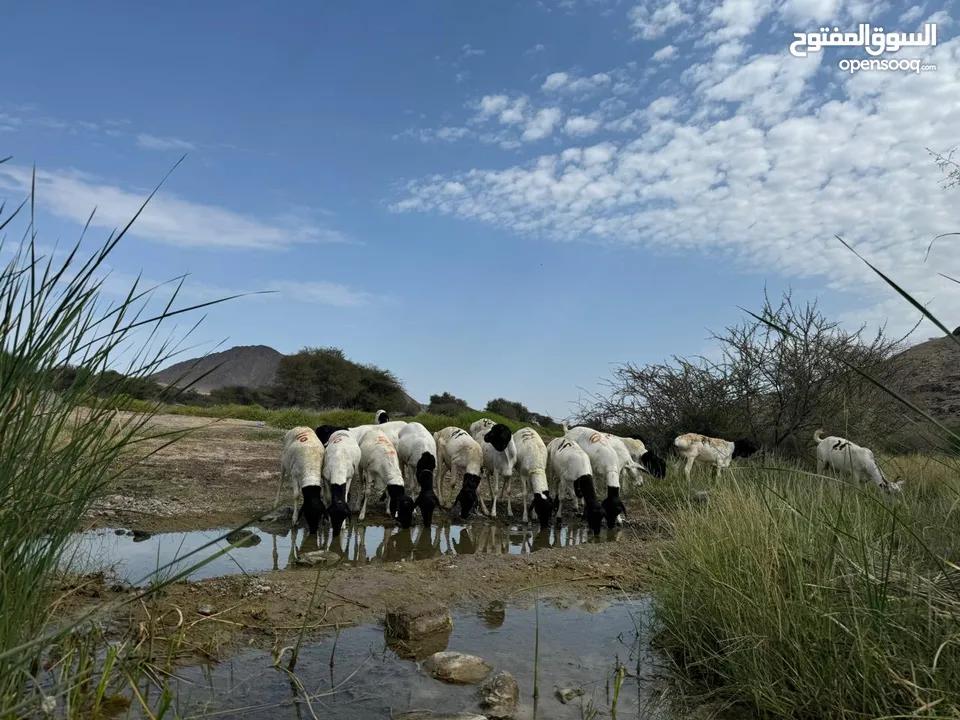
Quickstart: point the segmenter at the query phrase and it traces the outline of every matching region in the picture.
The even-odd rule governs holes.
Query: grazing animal
[[[601,433],[586,426],[579,426],[572,428],[568,428],[564,425],[565,436],[577,443],[586,453],[590,460],[593,476],[598,479],[602,479],[606,487],[615,486],[620,487],[619,480],[624,463],[614,444],[609,439],[605,433]],[[626,462],[639,468],[640,466],[631,459],[628,452]],[[625,453],[627,448],[623,447]]]
[[[412,493],[414,489],[414,480],[419,481],[422,472],[428,471],[432,479],[437,463],[436,459],[437,453],[436,442],[433,436],[425,426],[418,422],[410,422],[399,431],[396,448],[407,491]]]
[[[452,483],[455,487],[462,477],[462,486],[449,510],[459,503],[462,517],[466,520],[477,501],[477,492],[480,482],[480,474],[482,466],[482,449],[466,430],[450,425],[434,434],[437,450],[437,469],[435,486],[442,507],[444,503],[446,470],[450,470],[452,477]]]
[[[361,455],[360,466],[363,479],[363,500],[358,520],[363,521],[368,499],[371,489],[384,490],[389,497],[387,501],[387,513],[393,518],[399,521],[401,527],[409,528],[412,523],[412,518],[416,503],[406,492],[395,447],[386,433],[379,431],[370,431],[364,434],[360,443]]]
[[[323,492],[322,470],[324,462],[324,446],[311,428],[299,426],[287,431],[284,437],[280,479],[275,504],[279,504],[280,491],[283,483],[287,476],[291,478],[293,490],[294,518],[293,523],[294,527],[299,523],[301,516],[305,517],[311,535],[316,535],[321,519],[328,514],[322,498]],[[297,497],[302,494],[303,504],[297,512]]]
[[[640,472],[647,470],[641,464],[634,460],[622,438],[608,433],[603,433],[610,445],[616,453],[621,466],[620,473],[621,482],[628,478],[634,482],[639,486],[643,484],[644,480]]]
[[[656,478],[661,479],[666,476],[666,461],[647,449],[644,443],[640,437],[635,435],[620,438],[625,445],[630,454],[632,459],[642,465],[650,475]]]
[[[381,432],[386,435],[395,447],[399,442],[399,433],[402,428],[408,424],[404,421],[390,421],[379,424],[370,424],[353,427],[349,429],[359,444],[367,432],[374,430]]]
[[[432,519],[434,511],[440,504],[434,490],[434,478],[432,470],[424,470],[417,475],[417,481],[420,487],[419,493],[416,498],[415,505],[420,510],[424,528],[429,528],[432,523]]]
[[[566,436],[552,439],[547,448],[547,476],[549,485],[555,493],[557,518],[558,523],[562,518],[562,502],[565,493],[571,497],[577,510],[580,510],[580,499],[583,495],[581,487],[585,483],[593,487],[592,469],[588,455],[576,442]]]
[[[898,492],[902,490],[901,482],[890,482],[885,479],[877,463],[873,452],[869,449],[837,436],[822,437],[823,428],[816,430],[813,436],[814,441],[818,443],[816,448],[817,464],[817,473],[822,474],[825,469],[831,469],[839,473],[848,473],[860,482],[871,481],[885,492]]]
[[[528,522],[529,513],[536,512],[541,529],[549,527],[552,513],[555,507],[555,501],[551,498],[546,473],[547,449],[538,433],[530,427],[519,429],[513,436],[517,451],[516,467],[519,473],[522,486],[523,522]],[[533,495],[528,514],[527,499],[527,487],[528,481]]]
[[[360,474],[361,449],[356,440],[346,427],[329,431],[330,426],[321,426],[316,429],[317,437],[324,441],[325,449],[322,477],[328,492],[329,506],[328,511],[334,538],[340,534],[343,524],[350,513],[348,501],[351,484]]]
[[[732,460],[741,457],[749,457],[760,449],[747,439],[732,441],[709,437],[698,433],[686,433],[675,438],[674,445],[685,460],[684,473],[686,479],[689,483],[691,470],[694,462],[699,462],[712,465],[715,469],[715,478],[719,478],[723,469],[729,467]]]
[[[480,496],[481,509],[495,518],[497,514],[497,503],[500,497],[502,479],[506,480],[505,490],[508,516],[512,517],[511,495],[513,471],[517,461],[517,447],[509,427],[501,423],[496,423],[487,417],[473,423],[468,431],[481,447],[483,454],[482,471],[487,477],[491,500],[491,507],[488,512]]]
[[[375,412],[375,420],[377,424],[384,424],[390,422],[389,417],[385,410],[381,409]]]

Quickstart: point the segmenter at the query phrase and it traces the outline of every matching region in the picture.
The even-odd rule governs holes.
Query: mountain
[[[224,386],[242,386],[252,388],[263,387],[271,384],[275,377],[279,362],[283,355],[271,347],[263,345],[237,346],[221,352],[211,354],[202,359],[188,375],[181,379],[184,374],[197,362],[196,358],[177,363],[154,374],[152,378],[165,386],[177,381],[182,385],[210,370],[219,364],[224,364],[199,381],[192,389],[203,394]]]
[[[183,361],[170,366],[152,375],[152,379],[163,385],[168,385],[176,381],[180,385],[186,384],[193,378],[198,377],[221,363],[223,364],[190,388],[201,394],[208,394],[215,389],[228,386],[241,386],[251,388],[260,388],[273,384],[280,360],[284,355],[271,347],[263,345],[252,346],[237,346],[221,352],[211,354],[202,359],[190,373],[181,378],[197,362],[197,358]],[[423,405],[404,392],[407,403],[406,412],[413,413],[425,408]]]
[[[897,364],[903,380],[903,393],[905,397],[940,421],[960,426],[960,344],[956,343],[957,337],[939,337],[917,344],[890,359]],[[955,336],[960,334],[955,330]]]

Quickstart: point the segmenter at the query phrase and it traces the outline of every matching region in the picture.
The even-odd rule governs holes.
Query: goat
[[[528,512],[536,512],[541,529],[548,528],[555,502],[551,499],[546,475],[547,449],[538,433],[529,426],[519,430],[512,436],[517,449],[517,459],[516,463],[522,486],[523,522],[528,522],[527,485],[529,480],[533,496]]]
[[[386,510],[390,516],[398,520],[402,528],[409,528],[412,523],[412,518],[415,508],[415,500],[405,493],[405,487],[394,445],[386,434],[380,431],[371,431],[364,434],[360,444],[361,454],[360,467],[363,479],[363,501],[358,519],[362,522],[365,517],[366,506],[371,487],[385,489],[389,497]]]
[[[565,493],[571,496],[576,508],[580,511],[580,498],[582,498],[582,485],[586,483],[593,487],[592,470],[589,457],[581,447],[571,439],[566,437],[559,437],[552,440],[547,447],[547,475],[549,486],[555,491],[557,519],[560,523],[562,516],[562,502]]]
[[[877,463],[873,452],[869,449],[837,436],[822,437],[823,428],[816,430],[813,436],[814,441],[818,443],[816,448],[817,464],[817,473],[822,474],[825,469],[831,469],[839,473],[848,473],[861,482],[871,481],[878,487],[887,492],[898,492],[902,490],[901,482],[890,482],[885,479]]]
[[[675,438],[674,445],[685,460],[684,472],[686,480],[690,481],[691,468],[695,462],[699,462],[713,465],[715,469],[715,479],[719,478],[723,469],[729,467],[732,460],[741,457],[749,457],[760,449],[748,439],[729,441],[696,433],[686,433]]]
[[[322,476],[329,493],[329,515],[334,538],[340,534],[343,524],[350,512],[348,503],[350,487],[354,479],[359,477],[360,472],[361,448],[347,428],[325,425],[317,428],[315,432],[325,447]]]
[[[636,435],[631,435],[620,438],[629,452],[633,460],[642,465],[651,476],[662,480],[666,475],[666,461],[647,449],[644,443],[640,437]]]
[[[442,508],[444,501],[445,476],[447,469],[451,471],[453,486],[457,484],[458,478],[462,476],[462,486],[453,503],[449,506],[450,510],[459,503],[462,517],[466,520],[477,501],[477,490],[479,486],[482,466],[482,449],[466,430],[451,425],[435,433],[434,437],[437,447],[437,459],[436,488]]]
[[[436,466],[437,447],[434,437],[425,426],[418,422],[410,422],[403,427],[398,434],[398,441],[395,445],[398,454],[398,458],[408,492],[412,492],[414,488],[412,481],[420,478],[422,472],[427,471],[433,476]]]
[[[279,505],[280,491],[285,478],[289,475],[293,486],[293,522],[294,528],[304,515],[311,535],[315,535],[322,519],[327,513],[322,496],[322,470],[324,462],[324,446],[310,427],[297,426],[288,431],[284,436],[280,478],[275,505]],[[297,498],[300,493],[303,497],[303,505],[297,511]]]
[[[506,479],[506,489],[507,515],[512,517],[511,495],[513,470],[517,460],[517,447],[509,427],[501,423],[496,423],[487,417],[473,423],[469,430],[470,434],[480,445],[483,453],[482,470],[487,476],[491,499],[491,508],[488,512],[481,495],[479,499],[482,511],[495,518],[497,514],[497,504],[501,491],[500,480]]]

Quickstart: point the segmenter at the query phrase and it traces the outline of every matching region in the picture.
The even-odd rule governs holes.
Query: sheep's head
[[[410,495],[404,494],[397,500],[397,520],[402,528],[407,529],[411,527],[413,521],[414,513],[417,507],[416,501]]]
[[[387,485],[386,492],[389,496],[389,512],[390,516],[396,519],[399,508],[399,501],[405,494],[405,489],[404,485]]]
[[[468,519],[471,512],[478,501],[477,489],[480,483],[480,476],[473,474],[465,473],[463,477],[463,481],[461,489],[454,503],[456,505],[459,501],[461,512],[461,516],[464,520]]]
[[[389,417],[385,410],[380,409],[375,414],[375,420],[377,424],[383,424],[389,422]]]
[[[621,525],[626,516],[626,509],[620,497],[620,488],[616,487],[608,487],[608,493],[606,498],[601,504],[602,509],[607,522],[607,527],[610,529]]]
[[[557,504],[549,495],[549,490],[542,493],[534,493],[533,498],[529,510],[532,513],[536,513],[540,526],[541,530],[548,528],[550,524],[551,518]]]
[[[641,458],[641,462],[651,475],[659,479],[663,479],[666,475],[666,461],[648,450]]]
[[[416,500],[416,504],[419,508],[423,519],[423,525],[428,528],[431,526],[433,513],[435,509],[439,506],[439,501],[435,494],[433,487],[433,473],[429,470],[424,470],[417,474],[417,480],[420,486],[420,492]]]
[[[483,437],[484,441],[488,443],[492,446],[499,452],[503,452],[508,446],[512,437],[512,433],[507,425],[500,423],[496,423]]]
[[[344,426],[332,425],[326,424],[320,426],[315,429],[315,433],[322,443],[322,444],[326,446],[332,434],[340,430],[348,430],[348,428]]]
[[[436,468],[436,459],[432,453],[425,451],[422,454],[416,465],[416,474],[418,481],[422,473],[429,472],[431,477]]]
[[[760,448],[758,446],[748,439],[742,439],[734,441],[732,459],[743,457],[744,458],[748,457],[758,452]]]
[[[327,510],[322,499],[322,490],[320,486],[304,486],[301,491],[303,498],[303,504],[301,511],[306,520],[311,535],[316,535],[321,521],[327,514]]]
[[[331,502],[328,512],[332,530],[332,535],[335,537],[339,535],[345,521],[349,516],[349,508],[345,500],[345,485],[339,484],[332,484],[330,488],[331,496]]]

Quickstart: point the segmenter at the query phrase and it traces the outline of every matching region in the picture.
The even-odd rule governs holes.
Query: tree
[[[888,362],[901,343],[887,339],[880,330],[872,339],[863,339],[863,328],[854,333],[842,330],[819,311],[815,303],[798,306],[787,291],[775,306],[766,295],[760,317],[792,333],[787,337],[755,317],[711,337],[719,344],[721,360],[673,358],[673,363],[638,367],[630,363],[616,367],[606,396],[595,398],[580,409],[581,420],[640,434],[653,448],[668,449],[676,435],[688,431],[731,439],[749,437],[782,454],[795,457],[809,455],[810,436],[817,427],[834,428],[867,444],[874,440],[887,438],[903,421],[894,400],[849,368],[847,362],[894,389],[898,386],[896,363]]]
[[[487,403],[485,410],[489,412],[495,413],[512,420],[525,423],[530,421],[532,417],[532,413],[521,403],[514,401],[509,401],[503,398],[495,398]]]
[[[447,392],[440,394],[430,395],[427,413],[454,417],[462,413],[470,411],[468,404],[463,400]]]

